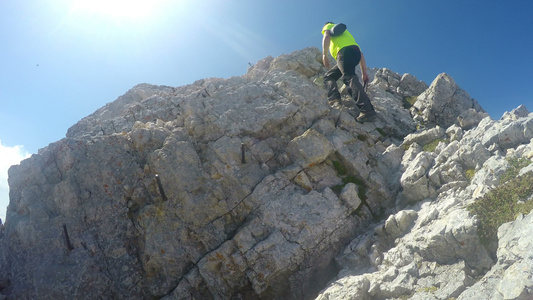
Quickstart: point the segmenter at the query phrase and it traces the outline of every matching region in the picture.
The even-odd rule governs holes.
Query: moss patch
[[[429,287],[423,288],[417,290],[416,292],[420,292],[433,293],[437,291],[438,289],[437,287],[433,286]]]
[[[404,143],[402,146],[405,152],[406,151],[410,148],[410,146],[413,144],[409,143]]]
[[[343,176],[347,175],[347,168],[338,161],[332,161],[333,166],[335,170],[339,176]]]
[[[522,176],[511,179],[489,192],[483,197],[470,205],[467,208],[472,214],[477,215],[479,223],[478,228],[478,234],[482,243],[486,246],[490,246],[497,242],[497,230],[502,224],[513,221],[520,214],[529,214],[533,208],[533,200],[530,199],[533,194],[533,172],[528,172]]]
[[[468,181],[471,182],[474,176],[476,171],[474,170],[476,169],[469,169],[467,170],[466,170],[465,174]]]
[[[403,105],[403,108],[408,109],[410,109],[414,104],[417,100],[417,96],[406,96],[408,97],[403,97],[402,101]]]
[[[365,183],[363,181],[352,174],[349,174],[347,168],[338,161],[332,161],[333,166],[336,171],[338,176],[343,180],[343,184],[337,185],[330,188],[337,194],[340,194],[343,188],[349,183],[353,183],[358,186],[358,196],[362,201],[366,201],[367,197],[366,196],[366,192],[367,188]]]
[[[423,150],[427,152],[434,152],[439,143],[442,142],[448,143],[448,140],[442,139],[437,139],[423,146]]]

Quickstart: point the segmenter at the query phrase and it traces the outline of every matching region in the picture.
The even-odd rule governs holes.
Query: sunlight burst
[[[113,19],[134,19],[146,17],[152,13],[157,6],[161,4],[162,0],[75,0],[72,5],[72,9],[77,12],[82,12],[86,14],[91,14],[104,16]]]

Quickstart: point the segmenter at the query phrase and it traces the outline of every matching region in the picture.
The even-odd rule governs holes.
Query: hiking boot
[[[378,114],[374,111],[370,111],[372,112],[361,112],[357,118],[356,119],[357,122],[362,123],[368,122],[372,122],[376,119],[377,115]]]
[[[341,99],[332,99],[334,100],[329,100],[328,103],[330,106],[335,106],[336,103],[337,105],[337,106],[341,104]]]

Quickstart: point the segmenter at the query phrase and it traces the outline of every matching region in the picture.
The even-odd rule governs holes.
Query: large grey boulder
[[[401,177],[400,181],[404,191],[404,194],[409,201],[416,201],[437,196],[436,195],[436,190],[428,177],[429,169],[433,166],[435,155],[427,152],[422,152],[415,157],[415,158],[409,165]]]
[[[502,149],[506,149],[515,148],[520,145],[528,143],[533,137],[533,115],[530,114],[526,117],[521,118],[515,121],[508,119],[502,121],[503,126],[494,126],[489,129],[484,136],[484,144],[486,147],[495,143]]]
[[[413,115],[418,116],[421,122],[427,124],[431,127],[437,125],[446,128],[457,123],[464,129],[470,129],[484,117],[488,116],[477,102],[471,98],[469,94],[458,86],[456,82],[448,74],[442,73],[437,76],[428,89],[419,95],[413,107]]]
[[[505,120],[508,119],[516,121],[517,120],[520,118],[526,117],[529,115],[529,111],[528,110],[524,105],[520,105],[520,106],[516,108],[509,112],[505,112],[502,117],[501,120]]]
[[[288,144],[287,151],[290,158],[303,168],[308,168],[320,163],[321,163],[333,153],[334,149],[326,137],[314,130],[310,129],[294,139]]]
[[[427,90],[428,86],[425,82],[419,80],[414,76],[410,74],[406,73],[407,74],[403,74],[398,85],[397,89],[397,93],[404,97],[411,96],[411,97],[420,95],[422,93]]]
[[[404,138],[404,145],[410,145],[414,143],[418,143],[419,145],[423,146],[440,139],[444,139],[446,132],[443,128],[437,125],[436,127],[431,129],[420,132],[412,133],[408,135]]]

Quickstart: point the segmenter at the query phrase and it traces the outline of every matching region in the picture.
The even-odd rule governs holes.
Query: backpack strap
[[[340,24],[337,24],[330,29],[330,35],[334,37],[337,36],[341,35],[346,29],[348,27],[344,24],[342,23],[338,23]]]

